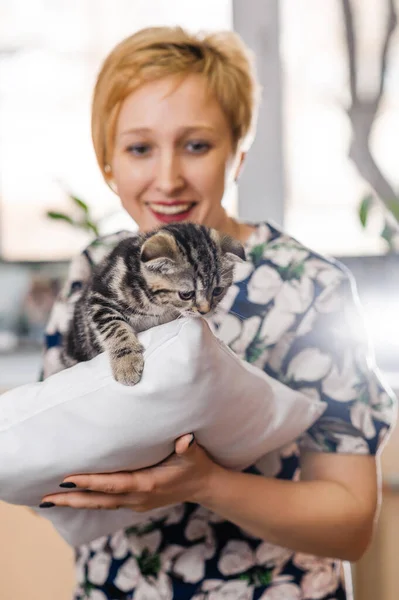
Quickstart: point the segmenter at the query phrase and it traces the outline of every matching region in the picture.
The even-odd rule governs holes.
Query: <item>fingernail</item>
[[[189,447],[195,442],[195,438],[194,434],[191,434],[192,438],[190,442],[189,443]]]
[[[43,502],[38,506],[41,508],[48,508],[56,506],[53,502]]]
[[[78,486],[75,483],[71,482],[64,482],[60,484],[59,483],[59,487],[66,488],[75,488]]]

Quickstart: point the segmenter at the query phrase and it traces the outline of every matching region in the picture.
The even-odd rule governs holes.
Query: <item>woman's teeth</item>
[[[174,205],[169,205],[153,203],[149,203],[148,205],[153,211],[161,214],[172,215],[187,212],[195,203],[190,203]]]

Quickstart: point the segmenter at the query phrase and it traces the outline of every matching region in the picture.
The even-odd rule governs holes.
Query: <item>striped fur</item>
[[[234,262],[245,259],[244,249],[240,243],[228,236],[223,236],[215,230],[189,223],[181,223],[166,226],[149,233],[132,236],[121,241],[94,270],[92,276],[83,289],[76,303],[69,330],[64,337],[62,359],[65,367],[88,360],[106,350],[109,354],[113,375],[118,382],[132,386],[140,380],[144,364],[142,347],[137,337],[139,332],[183,316],[202,316],[213,310],[224,296],[233,279]]]

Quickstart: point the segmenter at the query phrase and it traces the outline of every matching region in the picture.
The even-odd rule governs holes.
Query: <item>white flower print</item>
[[[101,591],[97,589],[91,589],[89,593],[89,599],[92,600],[108,600],[107,596]]]
[[[264,319],[260,333],[260,337],[265,345],[271,345],[277,343],[282,337],[293,325],[296,317],[294,313],[286,311],[282,311],[278,305],[275,305],[268,313],[265,319]]]
[[[359,379],[353,364],[352,355],[351,351],[345,351],[341,369],[340,370],[337,364],[333,364],[329,374],[322,380],[322,387],[323,393],[337,401],[346,402],[356,399],[359,393],[355,385],[359,383]]]
[[[182,519],[184,515],[185,509],[184,504],[180,504],[169,508],[169,509],[166,520],[165,521],[165,525],[173,525],[179,523]]]
[[[396,416],[396,405],[393,399],[393,391],[389,394],[386,392],[382,392],[380,388],[380,390],[372,390],[371,395],[372,400],[371,404],[373,408],[373,413],[376,418],[381,421],[387,425],[391,423]],[[376,387],[376,384],[369,387]]]
[[[266,246],[263,256],[271,261],[276,265],[282,267],[288,267],[293,261],[296,263],[303,263],[309,254],[308,250],[300,246],[291,240],[287,240],[284,244],[284,237],[283,240],[278,239],[278,241],[274,243],[273,242]]]
[[[339,570],[332,565],[324,565],[318,569],[310,571],[304,575],[301,581],[301,587],[303,594],[303,598],[307,600],[321,600],[330,594],[336,591],[336,590],[339,585]]]
[[[165,573],[160,573],[157,578],[151,577],[145,579],[143,578],[139,581],[134,594],[134,600],[173,600],[173,589],[169,578]]]
[[[116,577],[114,581],[115,585],[123,592],[128,592],[135,588],[141,578],[140,570],[138,565],[136,559],[130,557],[119,569]]]
[[[329,372],[332,365],[332,361],[331,357],[323,353],[317,348],[306,348],[293,357],[288,367],[288,376],[296,381],[318,381],[325,377]]]
[[[302,600],[303,597],[300,587],[292,583],[282,583],[266,590],[260,597],[260,600]]]
[[[316,299],[314,305],[317,312],[323,314],[336,314],[336,323],[338,328],[343,321],[342,318],[343,300],[342,295],[336,287],[328,286],[322,291]]]
[[[286,332],[279,338],[269,353],[268,359],[268,363],[272,369],[276,372],[281,372],[283,363],[291,345],[295,337],[295,333],[291,332]]]
[[[277,271],[271,267],[266,265],[263,265],[256,269],[251,278],[248,285],[248,300],[257,304],[266,304],[275,297],[280,290],[283,284],[283,281]]]
[[[253,263],[249,261],[246,261],[242,263],[236,263],[234,269],[234,282],[236,283],[241,282],[248,278],[254,269],[254,267]]]
[[[365,437],[368,439],[372,439],[376,434],[376,432],[372,417],[373,413],[372,407],[360,401],[356,401],[352,406],[350,412],[352,422],[355,427],[364,433]]]
[[[304,336],[310,332],[313,328],[315,319],[317,315],[316,310],[312,307],[307,310],[305,314],[301,319],[296,331],[296,336]]]
[[[318,390],[314,388],[305,387],[301,387],[300,392],[315,402],[321,402],[321,399],[320,394]]]
[[[201,589],[206,592],[207,591],[211,591],[216,589],[220,587],[221,583],[222,582],[218,579],[215,580],[209,579],[203,582]]]
[[[276,344],[282,337],[293,325],[296,319],[297,315],[307,310],[312,300],[313,294],[313,283],[305,279],[301,279],[300,281],[294,280],[287,281],[282,284],[276,294],[274,306],[267,315],[263,323],[260,335],[265,344]]]
[[[234,352],[242,359],[245,355],[246,350],[253,341],[259,329],[261,321],[261,317],[257,316],[253,316],[243,321],[241,331],[241,335],[236,341],[232,343],[231,347]]]
[[[173,572],[181,577],[185,581],[191,583],[196,583],[203,579],[205,573],[206,549],[205,544],[197,544],[184,551],[177,559],[174,564]]]
[[[162,540],[162,535],[160,529],[156,529],[146,534],[142,535],[133,534],[128,536],[129,547],[133,555],[138,556],[142,554],[143,550],[147,550],[153,555],[158,549]]]
[[[112,559],[111,555],[107,553],[103,552],[97,552],[93,557],[89,559],[88,564],[88,578],[90,582],[96,585],[103,585],[107,579]]]
[[[253,596],[253,587],[248,585],[249,584],[245,581],[234,580],[236,581],[221,582],[220,586],[209,593],[208,600],[252,600]]]
[[[294,555],[293,560],[294,565],[301,569],[305,571],[314,571],[323,568],[327,565],[330,566],[335,562],[325,558],[318,557],[311,555],[299,552]]]
[[[255,247],[259,245],[263,245],[271,239],[272,232],[268,224],[264,223],[261,223],[256,226],[255,230],[251,233],[250,237],[247,241],[246,247],[246,251],[248,254],[248,246],[250,251]]]
[[[262,542],[256,551],[256,560],[257,564],[273,567],[273,576],[276,577],[294,554],[291,550],[275,545],[273,545],[267,542]]]
[[[95,552],[102,550],[103,550],[106,544],[108,539],[107,536],[103,536],[95,540],[91,541],[88,545],[90,549],[91,550]]]
[[[175,544],[168,544],[165,549],[161,552],[160,556],[161,560],[161,565],[163,572],[167,572],[171,570],[172,564],[175,558],[183,553],[186,549],[185,547]]]
[[[217,337],[221,340],[227,345],[231,345],[235,340],[239,339],[242,329],[242,324],[241,320],[237,317],[233,315],[229,314],[224,319],[222,324],[217,332]]]
[[[85,570],[85,566],[90,555],[90,551],[88,545],[83,546],[79,547],[78,558],[75,564],[75,569],[76,579],[79,584],[84,584],[86,575]]]
[[[68,306],[66,311],[64,302],[60,301],[56,301],[53,306],[52,313],[46,329],[47,333],[53,334],[56,330],[64,332],[67,330],[73,311],[74,305]]]
[[[286,311],[297,314],[304,313],[310,306],[313,299],[314,285],[312,281],[302,277],[299,281],[295,279],[284,282],[280,290],[276,296],[275,303],[282,311]]]
[[[109,542],[112,549],[113,556],[118,559],[122,559],[128,554],[129,546],[125,531],[121,530],[115,534],[111,536]]]
[[[336,266],[323,259],[309,257],[304,263],[305,270],[304,271],[304,275],[312,279],[325,287],[330,286],[343,276]]]
[[[257,564],[268,565],[274,565],[277,563],[284,563],[288,562],[293,555],[293,553],[291,550],[275,545],[271,544],[267,542],[262,542],[258,547],[256,551],[256,560]]]
[[[213,531],[208,522],[209,513],[201,507],[198,507],[198,510],[194,511],[190,518],[185,531],[186,538],[190,541],[200,540],[205,538],[205,558],[209,559],[213,557],[215,550],[215,543]]]
[[[228,314],[239,292],[239,287],[236,285],[232,285],[227,291],[225,295],[219,304],[214,313],[206,317],[205,317],[212,330],[213,331],[224,324],[224,321]]]
[[[247,542],[232,540],[226,544],[221,553],[218,564],[219,571],[225,576],[233,575],[244,572],[256,564],[254,554]]]
[[[334,436],[337,440],[337,453],[362,454],[366,455],[369,454],[369,448],[366,440],[360,437],[355,437],[350,435],[340,434],[335,434]]]

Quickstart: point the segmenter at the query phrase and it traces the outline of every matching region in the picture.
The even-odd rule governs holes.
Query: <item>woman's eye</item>
[[[128,152],[136,156],[144,156],[150,152],[150,146],[146,144],[136,144],[129,146],[127,149]]]
[[[187,143],[186,147],[190,153],[197,154],[203,154],[207,152],[210,148],[211,147],[209,143],[208,142],[198,141],[191,141]]]
[[[188,291],[186,292],[179,292],[179,296],[181,299],[186,301],[191,299],[195,296],[195,292],[193,291]]]

